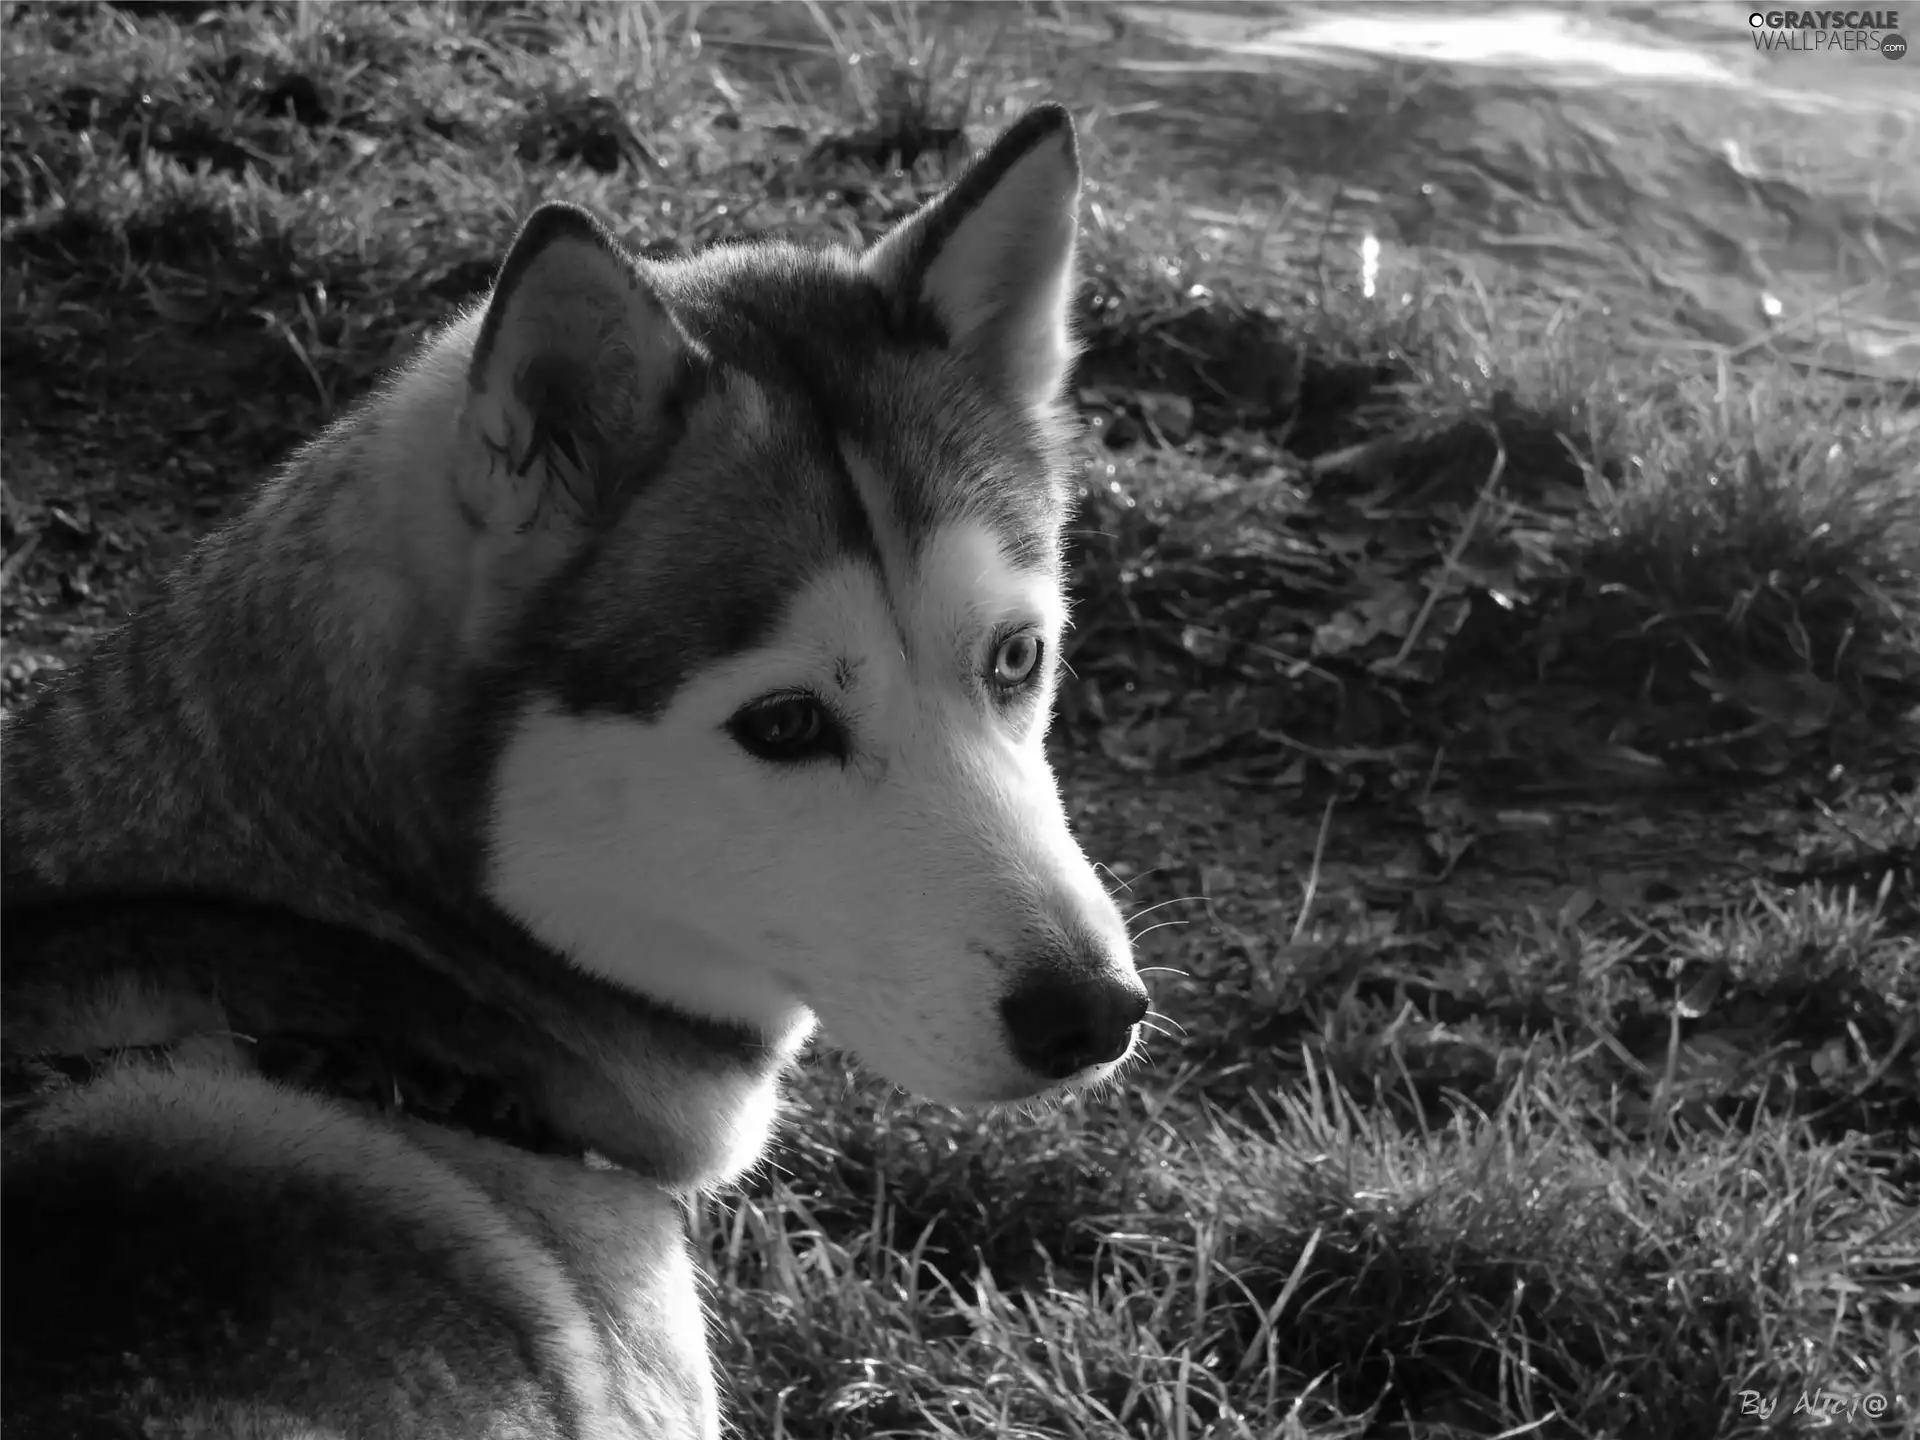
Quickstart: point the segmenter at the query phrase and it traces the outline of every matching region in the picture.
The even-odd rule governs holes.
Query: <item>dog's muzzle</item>
[[[1000,1008],[1016,1057],[1026,1067],[1051,1080],[1064,1080],[1089,1069],[1121,1058],[1132,1044],[1135,1026],[1145,1017],[1149,1002],[1143,983],[1132,973],[1113,972],[1090,976],[1047,975],[1025,982],[1001,1000]]]

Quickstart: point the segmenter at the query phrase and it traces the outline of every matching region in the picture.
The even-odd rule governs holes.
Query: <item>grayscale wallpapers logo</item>
[[[1749,23],[1756,51],[1831,51],[1835,50],[1877,52],[1883,58],[1893,60],[1904,58],[1909,45],[1898,31],[1900,16],[1899,10],[1774,10],[1750,12]]]

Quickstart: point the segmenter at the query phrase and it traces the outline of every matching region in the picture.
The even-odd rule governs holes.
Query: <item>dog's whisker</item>
[[[1162,1012],[1150,1010],[1144,1018],[1148,1021],[1158,1022],[1174,1027],[1183,1038],[1188,1032],[1181,1023]]]
[[[1189,924],[1189,921],[1182,919],[1173,919],[1159,922],[1133,934],[1130,938],[1136,942],[1155,931],[1164,928],[1183,926]]]
[[[1138,967],[1136,973],[1142,975],[1161,973],[1171,974],[1185,978],[1191,978],[1190,972],[1176,967],[1161,965],[1151,965],[1153,966]]]
[[[1183,903],[1205,903],[1206,896],[1180,896],[1159,902],[1133,913],[1127,917],[1129,923],[1172,905]]]
[[[1131,881],[1123,880],[1105,864],[1096,865],[1096,869],[1106,869],[1109,874],[1113,874],[1119,889],[1108,893],[1113,894],[1129,891],[1136,885],[1157,874],[1165,867],[1154,867],[1135,876]]]

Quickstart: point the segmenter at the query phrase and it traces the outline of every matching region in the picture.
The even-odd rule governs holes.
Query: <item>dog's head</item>
[[[860,256],[746,246],[667,265],[634,261],[579,211],[549,206],[528,222],[504,267],[474,342],[451,477],[474,551],[461,629],[512,698],[491,793],[490,894],[541,939],[585,968],[690,1013],[783,1034],[810,1009],[833,1037],[899,1085],[949,1102],[1013,1100],[1104,1075],[1128,1053],[1147,1005],[1122,918],[1070,833],[1043,747],[1065,619],[1060,544],[1067,507],[1060,393],[1072,355],[1068,324],[1080,175],[1067,114],[1049,106],[1022,119],[953,187]]]

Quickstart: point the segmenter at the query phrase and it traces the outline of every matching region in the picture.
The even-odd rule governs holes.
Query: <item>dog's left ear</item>
[[[967,358],[981,378],[1020,405],[1039,408],[1056,400],[1075,351],[1068,318],[1073,289],[1080,171],[1072,120],[1064,107],[1050,103],[1031,110],[1005,132],[950,190],[921,209],[871,248],[861,262],[906,320],[928,312],[952,347]]]

